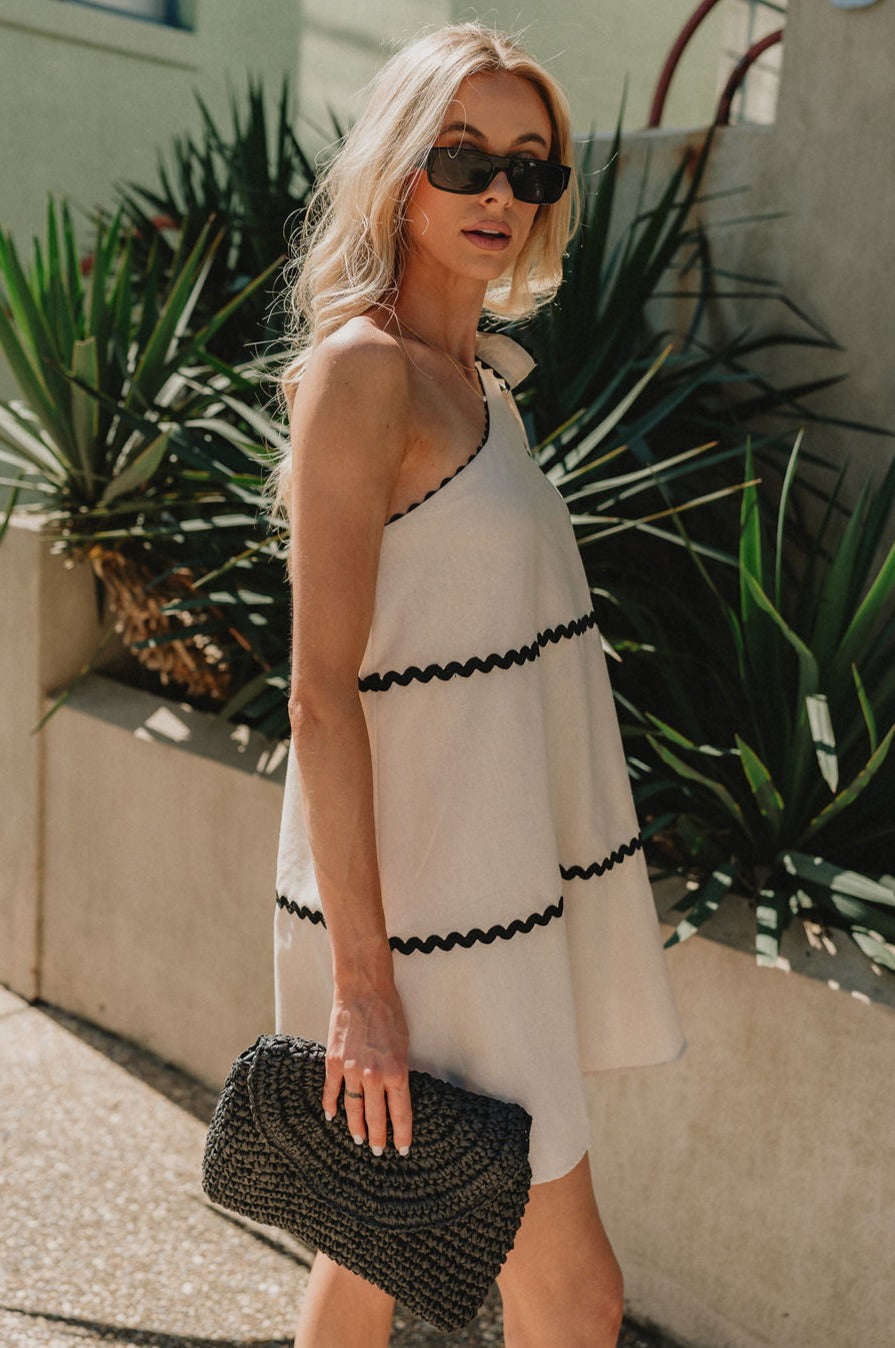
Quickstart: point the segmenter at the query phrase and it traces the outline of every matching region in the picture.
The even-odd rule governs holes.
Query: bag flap
[[[512,1196],[526,1195],[531,1180],[527,1153],[531,1118],[521,1106],[464,1091],[428,1074],[410,1071],[410,1085],[414,1116],[411,1154],[404,1159],[395,1152],[389,1127],[388,1144],[382,1158],[353,1142],[341,1104],[334,1121],[326,1122],[321,1103],[325,1072],[324,1046],[290,1036],[276,1035],[259,1038],[248,1077],[249,1100],[256,1125],[271,1146],[291,1165],[301,1186],[333,1207],[373,1225],[405,1230],[450,1222],[487,1204],[501,1210]]]

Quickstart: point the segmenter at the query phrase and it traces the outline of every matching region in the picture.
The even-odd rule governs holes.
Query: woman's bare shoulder
[[[349,320],[338,329],[321,340],[312,350],[302,380],[306,392],[313,390],[321,394],[334,394],[351,399],[356,409],[372,412],[378,407],[389,408],[393,414],[407,399],[409,389],[408,366],[402,347],[395,337],[384,331],[364,314]]]

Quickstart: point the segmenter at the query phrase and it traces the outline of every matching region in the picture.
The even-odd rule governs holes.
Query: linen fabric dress
[[[590,1143],[582,1073],[668,1061],[684,1050],[661,944],[599,631],[567,507],[533,459],[510,389],[532,369],[531,357],[507,337],[480,333],[477,364],[486,411],[484,439],[463,467],[384,527],[371,629],[358,679],[372,753],[375,822],[382,898],[398,989],[409,1027],[409,1064],[478,1091],[521,1103],[533,1117],[530,1154],[534,1183],[555,1179],[575,1167]],[[325,1042],[332,995],[329,943],[304,826],[297,760],[290,744],[277,863],[275,933],[276,1030]]]

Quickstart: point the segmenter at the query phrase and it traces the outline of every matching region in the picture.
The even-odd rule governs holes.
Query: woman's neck
[[[425,343],[442,351],[458,364],[468,368],[474,365],[476,335],[481,315],[486,286],[484,282],[458,276],[431,278],[423,275],[424,268],[408,264],[394,300],[393,309],[398,323],[403,329]]]

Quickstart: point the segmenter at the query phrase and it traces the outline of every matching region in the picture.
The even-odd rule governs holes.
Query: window
[[[171,27],[192,30],[194,26],[194,0],[67,0],[67,2]]]
[[[775,3],[770,0],[729,0],[728,11],[719,71],[719,94],[739,60],[759,41],[776,30],[785,27],[787,6],[785,0]],[[749,68],[733,100],[731,107],[731,123],[772,123],[775,119],[781,67],[782,45],[778,43],[767,48]]]

